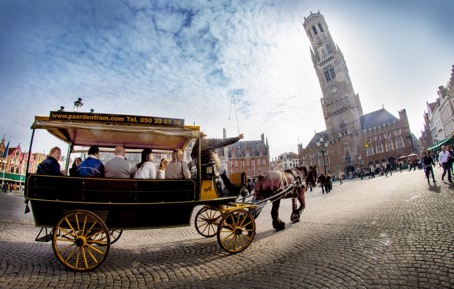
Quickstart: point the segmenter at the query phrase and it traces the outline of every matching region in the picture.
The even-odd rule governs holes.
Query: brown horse
[[[316,166],[310,166],[308,171],[305,167],[292,168],[283,171],[281,170],[273,170],[268,172],[264,175],[259,176],[255,185],[255,191],[256,201],[270,198],[269,199],[272,203],[272,209],[271,214],[273,222],[273,227],[277,230],[281,230],[285,229],[285,223],[279,217],[279,209],[281,198],[292,198],[292,202],[293,210],[291,218],[292,222],[298,222],[301,214],[305,207],[305,192],[307,188],[307,183],[310,183],[314,188],[316,185],[316,177],[317,175]],[[300,205],[298,209],[296,201],[298,199]],[[255,213],[257,217],[259,212]]]

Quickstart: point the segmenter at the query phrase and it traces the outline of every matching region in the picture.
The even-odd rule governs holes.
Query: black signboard
[[[127,115],[109,114],[81,113],[83,112],[68,112],[50,111],[50,120],[57,121],[80,122],[88,122],[110,124],[140,125],[157,126],[161,126],[184,127],[184,119],[165,118],[161,117],[147,116]]]

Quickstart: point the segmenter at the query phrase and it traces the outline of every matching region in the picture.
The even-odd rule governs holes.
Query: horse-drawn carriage
[[[52,248],[58,260],[69,269],[76,271],[87,271],[98,267],[104,262],[109,252],[111,244],[118,240],[124,230],[157,228],[181,226],[189,226],[194,208],[199,205],[206,205],[197,214],[195,223],[197,231],[205,237],[217,236],[218,243],[226,252],[237,253],[247,248],[255,237],[255,220],[249,210],[257,206],[250,202],[235,202],[238,196],[245,191],[245,173],[231,176],[232,184],[228,196],[221,192],[216,184],[218,178],[212,164],[204,165],[200,162],[200,145],[194,178],[177,180],[93,178],[41,175],[33,173],[27,174],[25,191],[26,211],[31,207],[36,227],[42,227],[36,241],[52,241]],[[69,145],[65,168],[68,172],[70,156],[76,152],[85,152],[89,146],[96,145],[105,151],[121,145],[129,150],[136,151],[150,147],[154,153],[166,154],[177,148],[184,150],[201,136],[199,127],[184,125],[184,120],[180,119],[135,116],[70,112],[51,112],[49,117],[37,116],[32,126],[33,132],[29,153],[31,152],[36,129],[43,129]]]

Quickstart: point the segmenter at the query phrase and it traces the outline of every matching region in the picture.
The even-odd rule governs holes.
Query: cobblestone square
[[[306,194],[307,206],[299,223],[291,224],[290,219],[290,200],[285,200],[281,205],[281,216],[287,223],[286,229],[278,232],[272,228],[269,203],[257,219],[257,234],[251,245],[244,251],[238,254],[225,253],[218,245],[216,238],[204,238],[197,233],[194,226],[177,228],[131,231],[124,231],[119,241],[112,245],[107,260],[95,271],[84,273],[71,272],[58,262],[52,250],[51,243],[40,243],[34,241],[40,228],[35,228],[31,214],[24,215],[23,197],[16,193],[0,193],[0,252],[0,288],[240,288],[454,288],[454,186],[440,181],[441,169],[436,167],[437,186],[428,185],[422,171],[394,172],[392,176],[360,180],[346,180],[342,186],[336,182],[330,194],[322,194],[319,187]]]

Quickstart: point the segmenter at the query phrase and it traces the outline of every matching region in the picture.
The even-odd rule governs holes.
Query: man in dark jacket
[[[60,165],[58,162],[61,156],[61,149],[58,147],[53,147],[50,151],[50,152],[46,159],[39,164],[37,170],[37,174],[51,175],[62,176],[63,174],[60,169]]]
[[[78,168],[78,172],[81,177],[104,177],[104,167],[103,163],[99,160],[100,151],[98,146],[93,146],[89,148],[88,154],[89,154],[87,158],[80,164]]]
[[[244,138],[243,134],[238,135],[237,137],[222,139],[206,138],[205,134],[201,133],[201,164],[208,164],[212,162],[215,162],[217,172],[219,172],[221,162],[217,153],[216,154],[216,149],[224,147],[235,143]],[[192,158],[195,159],[198,157],[199,140],[197,140],[194,145],[191,155]]]

